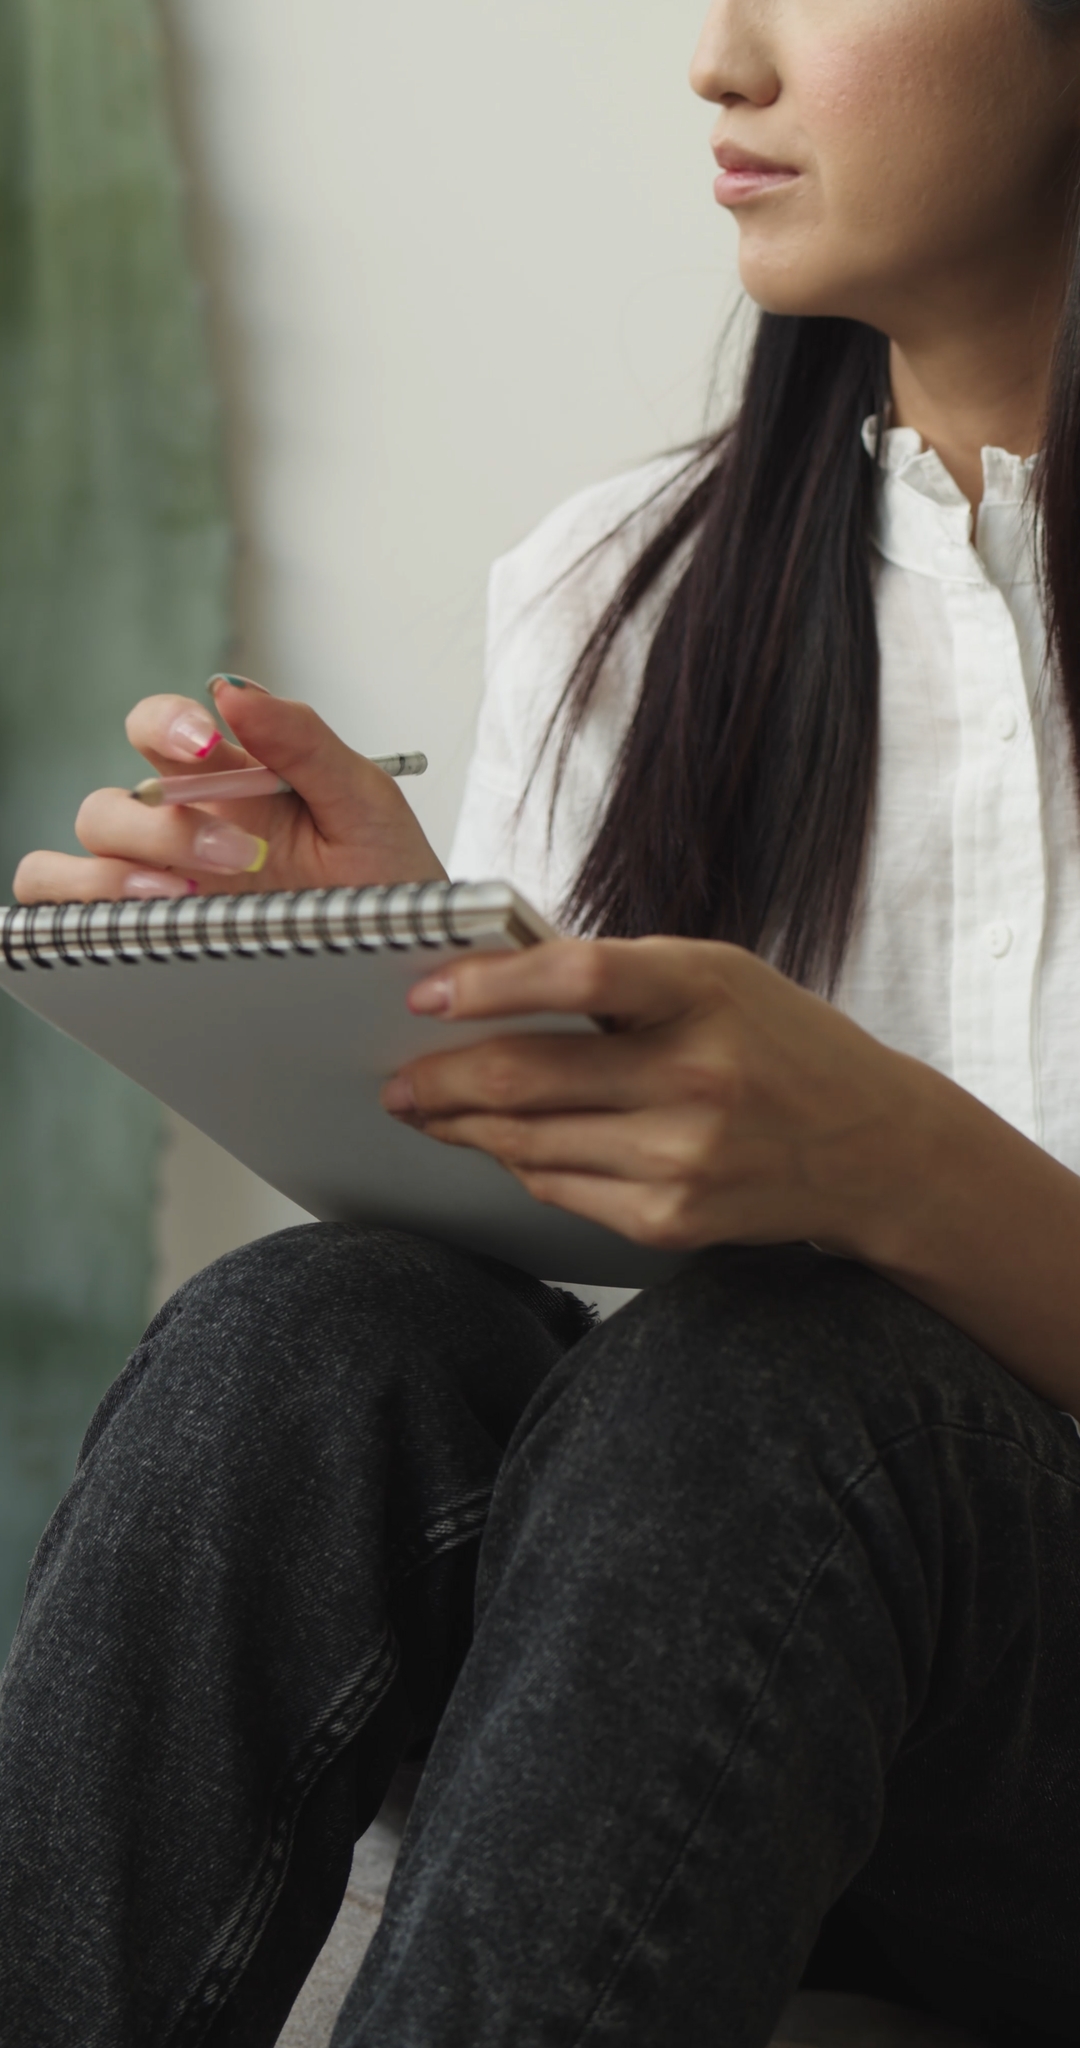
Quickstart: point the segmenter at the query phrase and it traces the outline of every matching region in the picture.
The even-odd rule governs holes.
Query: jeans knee
[[[216,1329],[235,1327],[310,1327],[312,1317],[321,1323],[345,1312],[371,1320],[385,1301],[399,1311],[410,1284],[438,1285],[440,1248],[391,1230],[352,1230],[340,1224],[316,1222],[283,1230],[226,1253],[184,1283],[151,1324],[145,1342],[178,1315]]]
[[[424,1320],[437,1322],[456,1280],[455,1253],[395,1231],[353,1231],[335,1224],[317,1223],[288,1229],[228,1253],[185,1283],[162,1308],[95,1415],[83,1447],[80,1464],[119,1422],[165,1457],[172,1443],[177,1459],[196,1454],[211,1462],[269,1454],[271,1446],[298,1466],[309,1441],[313,1462],[320,1444],[331,1459],[334,1442],[363,1420],[358,1413],[385,1399],[404,1365],[415,1359]]]
[[[467,1294],[472,1281],[471,1267],[451,1248],[389,1229],[353,1229],[333,1223],[314,1223],[284,1230],[227,1254],[188,1281],[164,1307],[143,1342],[151,1345],[174,1324],[183,1323],[190,1340],[233,1361],[246,1353],[266,1369],[287,1357],[290,1371],[300,1359],[314,1365],[342,1350],[391,1351],[449,1315],[451,1303]]]
[[[665,1486],[680,1498],[757,1484],[778,1494],[795,1466],[809,1466],[832,1488],[843,1486],[887,1444],[935,1417],[947,1397],[979,1402],[994,1367],[973,1344],[923,1305],[860,1265],[826,1257],[805,1246],[771,1248],[726,1248],[702,1255],[669,1283],[645,1291],[564,1364],[547,1398],[551,1437],[614,1470],[618,1461],[628,1470],[630,1488]]]

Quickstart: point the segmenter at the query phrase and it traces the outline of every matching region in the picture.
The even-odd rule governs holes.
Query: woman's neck
[[[924,341],[892,342],[891,363],[894,425],[915,428],[938,455],[976,511],[981,503],[984,484],[982,450],[992,445],[1024,458],[1040,450],[1044,438],[1055,344],[1060,316],[1061,294],[1057,289],[1034,303],[1029,293],[1019,308],[1011,304],[996,321],[984,318],[936,333]]]

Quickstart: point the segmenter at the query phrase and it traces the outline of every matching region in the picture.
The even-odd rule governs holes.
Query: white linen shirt
[[[877,1038],[941,1070],[1076,1172],[1080,1170],[1080,818],[1063,695],[1047,668],[1045,631],[1037,581],[1035,517],[1028,504],[1032,465],[993,448],[984,451],[985,497],[977,518],[935,454],[910,430],[893,429],[883,436],[883,468],[874,533],[874,573],[881,653],[881,737],[876,811],[862,905],[836,1004]],[[494,567],[490,588],[488,683],[449,871],[455,876],[508,878],[553,921],[598,823],[620,745],[637,697],[651,634],[689,552],[685,550],[617,645],[570,757],[548,846],[551,751],[527,789],[535,755],[584,637],[648,537],[677,501],[686,461],[670,458],[576,497]],[[621,519],[628,522],[615,539],[580,561]]]

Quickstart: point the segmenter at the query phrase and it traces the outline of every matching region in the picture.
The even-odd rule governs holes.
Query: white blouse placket
[[[942,536],[940,562],[955,648],[955,686],[961,733],[960,757],[954,795],[954,938],[952,972],[953,1074],[959,1083],[1036,1141],[1042,1140],[1036,1050],[1036,992],[1046,916],[1047,878],[1038,762],[1029,697],[1016,627],[1006,600],[962,531]],[[967,528],[968,511],[941,508],[943,522]]]

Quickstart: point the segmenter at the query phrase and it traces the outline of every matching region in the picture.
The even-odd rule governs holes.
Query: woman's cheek
[[[866,35],[856,44],[816,44],[808,48],[798,73],[800,124],[825,180],[845,184],[852,199],[868,179],[873,188],[885,183],[886,169],[895,175],[921,160],[927,143],[936,143],[939,124],[929,117],[926,69],[923,54],[913,49],[899,54],[888,36]]]
[[[950,188],[957,184],[969,207],[981,182],[997,189],[986,138],[1008,132],[1017,77],[1024,69],[1024,15],[1014,0],[879,0],[837,0],[831,25],[810,27],[790,53],[790,81],[798,107],[798,117],[836,220],[872,219],[880,229],[891,215],[894,232],[888,240],[902,244],[905,215],[913,203],[923,212],[930,192],[948,216]]]

